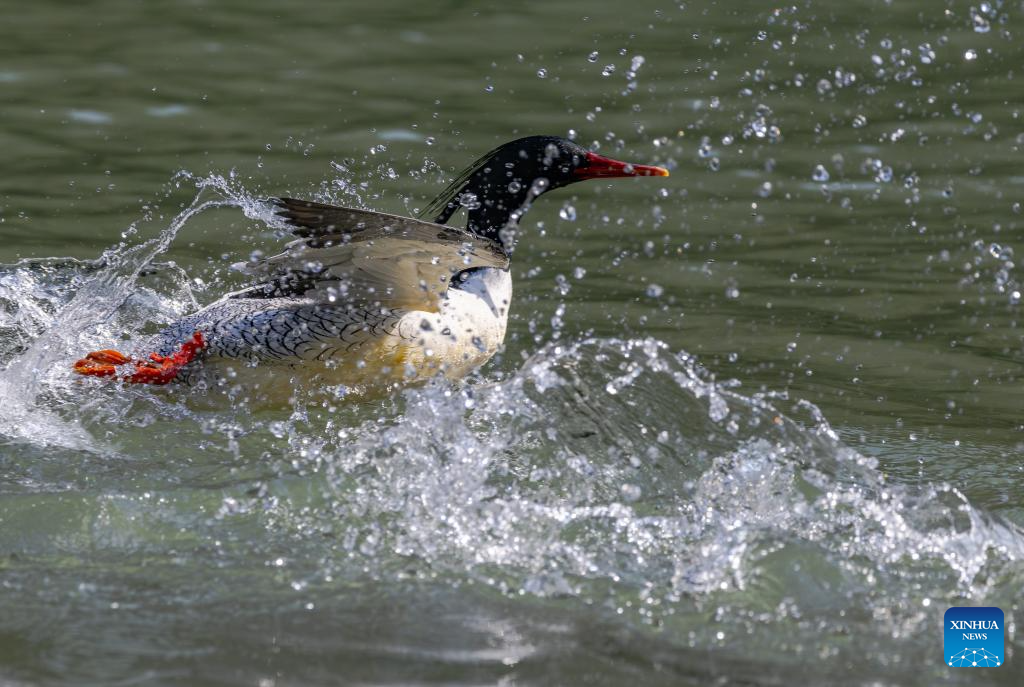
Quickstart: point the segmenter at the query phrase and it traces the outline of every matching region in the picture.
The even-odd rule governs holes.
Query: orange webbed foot
[[[149,355],[149,359],[134,361],[135,371],[120,377],[128,382],[161,385],[172,382],[182,368],[193,360],[206,345],[202,334],[196,331],[191,339],[185,342],[178,351],[169,356],[162,356],[155,353]],[[73,368],[76,373],[89,376],[117,376],[117,367],[133,361],[122,353],[108,349],[88,353],[84,358],[74,363]]]
[[[82,375],[95,376],[113,376],[116,372],[115,366],[122,365],[131,360],[116,350],[105,349],[92,352],[76,362],[73,367],[74,371]]]

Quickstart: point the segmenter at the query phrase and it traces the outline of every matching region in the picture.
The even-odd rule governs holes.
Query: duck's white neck
[[[452,288],[463,293],[475,296],[484,302],[496,318],[503,323],[507,320],[512,294],[512,281],[510,269],[505,270],[494,268],[478,268],[468,272],[465,279],[459,278],[453,280]]]

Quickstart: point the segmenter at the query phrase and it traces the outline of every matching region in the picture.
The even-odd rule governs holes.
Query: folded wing
[[[282,253],[257,262],[239,264],[241,270],[261,280],[259,284],[231,295],[237,298],[306,297],[314,300],[363,307],[376,306],[436,312],[453,276],[465,270],[477,267],[508,268],[508,257],[498,243],[460,229],[399,216],[288,198],[271,200],[278,209],[277,213],[300,239],[288,243]]]

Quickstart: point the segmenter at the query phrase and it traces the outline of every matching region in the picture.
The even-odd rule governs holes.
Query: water
[[[547,3],[507,9],[377,3],[183,3],[141,8],[107,0],[84,8],[34,2],[0,27],[0,106],[6,174],[0,176],[0,400],[0,682],[15,684],[692,684],[1016,684],[1024,562],[1024,443],[1019,253],[1024,198],[1022,110],[1018,102],[1020,3],[918,6],[870,1],[767,8],[761,4]],[[424,206],[457,168],[506,139],[534,133],[564,134],[615,158],[670,166],[672,177],[576,186],[541,198],[526,218],[513,261],[516,295],[505,352],[463,385],[436,384],[357,404],[324,390],[298,390],[296,407],[248,409],[174,389],[125,388],[73,378],[67,366],[83,352],[141,336],[242,284],[226,265],[278,247],[283,236],[260,214],[257,198],[284,193],[406,214]],[[1006,612],[1008,665],[999,670],[954,671],[941,664],[941,615],[952,605],[997,605]]]

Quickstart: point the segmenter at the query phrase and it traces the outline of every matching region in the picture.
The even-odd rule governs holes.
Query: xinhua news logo
[[[1001,609],[994,607],[951,607],[944,614],[944,660],[948,667],[998,667],[1003,664],[1005,657],[1004,613]]]

